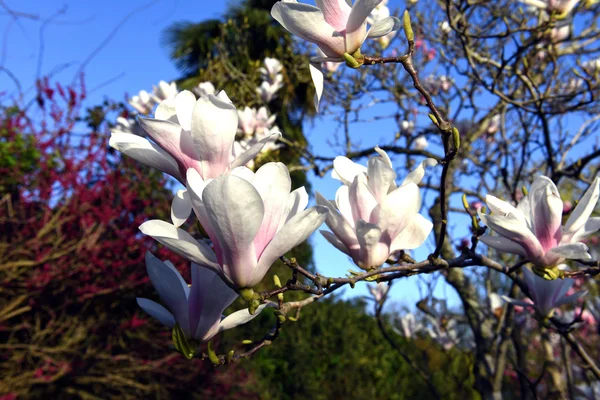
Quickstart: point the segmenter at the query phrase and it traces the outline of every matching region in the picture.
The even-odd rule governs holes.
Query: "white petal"
[[[204,190],[202,198],[208,216],[218,238],[225,262],[223,266],[225,273],[237,287],[248,287],[249,279],[256,267],[256,254],[253,241],[257,234],[261,225],[265,211],[262,198],[252,184],[237,176],[226,175],[213,180]]]
[[[253,145],[247,150],[239,156],[233,161],[231,165],[231,170],[245,165],[250,161],[254,159],[262,150],[266,144],[270,142],[274,142],[280,138],[281,138],[281,133],[275,132],[264,138],[257,143]]]
[[[370,38],[378,38],[387,35],[393,31],[396,31],[400,29],[400,21],[395,17],[390,16],[381,20],[376,22],[370,29],[367,36]]]
[[[367,179],[365,175],[358,175],[352,184],[349,189],[349,198],[354,221],[362,220],[373,223],[375,223],[373,211],[378,204],[376,199],[367,184]]]
[[[179,171],[177,163],[174,158],[159,146],[140,136],[128,133],[121,133],[113,132],[110,137],[109,144],[113,148],[142,163],[172,176],[181,181],[182,181]]]
[[[565,232],[574,233],[583,227],[589,218],[596,206],[600,193],[600,177],[596,177],[593,182],[570,215],[565,226]]]
[[[505,252],[520,255],[526,257],[527,253],[523,247],[509,239],[499,236],[482,236],[478,239],[486,245],[500,252]]]
[[[512,217],[506,217],[499,215],[486,215],[479,213],[480,218],[484,224],[504,237],[513,241],[520,245],[527,251],[527,255],[533,259],[537,259],[544,256],[544,252],[539,242],[524,222]]]
[[[432,222],[428,220],[420,214],[416,214],[398,235],[394,238],[390,247],[390,253],[399,250],[409,250],[418,248],[423,244],[429,235],[433,227]]]
[[[170,121],[174,123],[179,124],[177,116],[176,107],[176,103],[175,99],[167,99],[160,102],[156,110],[154,118],[157,119]]]
[[[269,243],[263,252],[260,258],[255,272],[252,277],[250,287],[259,283],[272,265],[279,257],[303,242],[327,219],[328,209],[322,206],[315,206],[297,214],[288,221]]]
[[[139,228],[142,233],[152,237],[159,242],[187,259],[219,272],[220,268],[216,261],[214,253],[209,246],[202,242],[196,241],[190,234],[183,230],[178,228],[173,225],[161,220],[151,220],[142,224]]]
[[[438,164],[437,160],[431,158],[427,158],[419,164],[415,170],[411,171],[402,183],[404,185],[410,182],[417,184],[419,184],[423,178],[425,174],[425,167],[429,167],[434,166]]]
[[[362,173],[367,174],[367,167],[356,163],[346,157],[342,156],[339,156],[334,159],[333,165],[334,167],[331,176],[333,178],[341,181],[345,185],[350,186],[354,180],[356,176]]]
[[[281,218],[280,223],[277,230],[281,229],[281,227],[295,215],[300,212],[304,210],[308,205],[309,197],[304,186],[291,192],[288,198],[287,205],[284,213]]]
[[[600,217],[595,217],[593,218],[589,218],[583,227],[582,227],[571,236],[569,238],[569,242],[578,242],[592,234],[600,230]],[[565,236],[562,237],[565,238]]]
[[[179,124],[184,130],[189,131],[191,130],[192,118],[192,114],[194,107],[196,103],[196,98],[192,92],[185,90],[178,94],[175,98],[176,109],[177,117]]]
[[[556,247],[552,248],[549,252],[565,258],[572,259],[577,259],[588,260],[592,258],[588,252],[588,246],[583,243],[572,243],[570,244],[566,244]]]
[[[185,223],[189,217],[192,210],[192,206],[187,190],[183,189],[182,190],[178,190],[172,202],[171,211],[171,218],[174,226],[178,227]]]
[[[316,112],[319,112],[319,106],[323,91],[324,83],[324,77],[319,64],[311,62],[309,65],[309,71],[315,88],[314,103]]]
[[[327,225],[342,242],[348,247],[357,242],[356,235],[353,228],[348,223],[339,213],[334,205],[317,192],[316,195],[316,200],[317,204],[328,208],[329,212],[327,216],[326,223]]]
[[[348,255],[350,255],[350,251],[349,250],[344,243],[335,236],[332,232],[321,230],[320,232],[328,242],[342,252]],[[356,244],[358,244],[358,242],[356,239]]]
[[[161,305],[155,302],[145,298],[137,298],[137,303],[143,310],[161,323],[171,329],[176,323],[175,318],[168,310]]]
[[[234,328],[238,326],[246,323],[253,319],[261,313],[265,308],[269,307],[278,308],[276,303],[270,302],[265,304],[261,304],[257,309],[254,314],[250,314],[248,309],[239,310],[229,315],[222,320],[219,325],[218,332]]]
[[[396,189],[385,197],[376,213],[376,220],[381,229],[387,233],[392,241],[411,221],[413,217],[419,212],[421,205],[421,196],[420,191],[417,185],[413,183],[409,183]]]
[[[368,185],[378,202],[381,203],[390,191],[395,188],[396,172],[380,157],[371,157],[368,162]]]
[[[161,299],[172,313],[177,321],[188,337],[190,336],[188,317],[188,304],[187,300],[189,289],[179,272],[171,265],[164,263],[148,252],[146,254],[146,268],[150,279]]]
[[[356,0],[354,3],[346,25],[346,51],[351,54],[358,49],[365,39],[367,35],[366,26],[366,20],[369,15],[383,0]]]

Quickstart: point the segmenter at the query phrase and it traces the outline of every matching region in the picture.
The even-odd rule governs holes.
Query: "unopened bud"
[[[403,22],[405,34],[408,41],[413,42],[414,42],[414,30],[413,32],[409,11],[407,10],[406,9],[403,15]]]
[[[210,341],[208,342],[208,346],[207,353],[208,351],[209,360],[215,365],[220,365],[221,362],[219,358],[215,352],[212,345],[212,341]]]
[[[283,293],[278,293],[278,295],[277,296],[279,301],[283,301],[284,300],[284,296]]]
[[[251,340],[244,340],[243,339],[242,344],[247,345],[251,344],[254,342]]]
[[[273,280],[274,284],[277,288],[281,288],[282,287],[281,282],[278,276],[277,275],[273,275]]]
[[[437,126],[438,124],[437,118],[432,114],[430,114],[432,113],[428,114],[428,116],[433,123]]]
[[[528,194],[528,190],[526,186],[524,186],[523,185],[522,190],[523,195],[527,196]]]
[[[466,211],[468,211],[469,207],[469,205],[466,194],[463,194],[462,199],[463,206]]]
[[[460,134],[457,128],[455,127],[453,127],[452,132],[454,144],[455,149],[458,150],[460,147],[461,138],[460,140]]]
[[[234,351],[233,349],[229,351],[226,357],[227,364],[228,362],[229,364],[232,360],[234,355]]]

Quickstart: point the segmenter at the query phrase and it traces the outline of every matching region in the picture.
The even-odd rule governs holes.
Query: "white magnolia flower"
[[[580,241],[600,229],[600,218],[590,218],[599,197],[600,177],[595,179],[567,220],[566,226],[562,226],[563,203],[557,188],[549,178],[540,175],[533,183],[528,194],[519,203],[516,207],[491,195],[486,195],[486,202],[492,214],[488,215],[479,212],[480,219],[500,236],[481,236],[480,241],[497,250],[526,257],[538,267],[554,267],[565,259],[590,259],[587,246]]]
[[[377,303],[381,303],[389,290],[389,286],[388,284],[383,282],[380,282],[375,285],[368,285],[369,292],[370,292],[373,297],[373,298]]]
[[[555,309],[563,305],[575,303],[588,292],[577,292],[568,296],[565,295],[573,285],[575,281],[569,278],[565,279],[547,280],[534,274],[528,267],[522,267],[524,279],[528,289],[529,295],[533,303],[517,300],[504,296],[503,299],[512,304],[525,307],[532,307],[538,312],[541,317],[551,317]]]
[[[263,81],[260,86],[256,90],[257,92],[265,103],[269,103],[276,97],[277,93],[283,86],[283,78],[281,75],[277,75],[277,78],[272,82],[267,81]]]
[[[428,143],[427,139],[423,136],[420,136],[415,139],[414,146],[416,150],[423,150],[428,147]]]
[[[497,114],[492,117],[492,118],[489,123],[487,129],[487,133],[491,135],[492,135],[496,133],[500,130],[501,119],[501,115]]]
[[[202,82],[198,84],[194,91],[198,96],[202,96],[215,95],[216,91],[215,87],[214,86],[211,82],[205,81],[207,82]]]
[[[448,22],[449,21],[444,21],[439,24],[441,30],[443,34],[447,34],[451,32],[453,30]]]
[[[146,115],[151,113],[154,106],[154,102],[149,93],[144,90],[141,90],[138,95],[133,96],[128,102],[134,108],[141,114]]]
[[[388,155],[380,149],[376,149],[380,156],[370,158],[367,167],[357,164],[345,157],[336,157],[332,177],[341,180],[344,185],[337,190],[335,202],[327,200],[317,192],[317,204],[325,206],[330,210],[326,221],[327,225],[333,232],[321,231],[325,238],[339,250],[349,255],[360,268],[367,270],[381,266],[395,251],[413,249],[422,245],[432,228],[433,224],[418,213],[421,207],[421,197],[418,185],[425,173],[425,166],[438,164],[434,159],[427,159],[408,175],[398,188],[395,183],[396,175]]]
[[[303,187],[291,192],[291,180],[286,166],[281,163],[266,163],[254,173],[247,168],[241,167],[208,183],[191,167],[187,175],[187,188],[195,213],[211,240],[214,250],[204,243],[196,240],[188,233],[164,221],[152,220],[141,225],[140,230],[184,257],[216,272],[234,288],[250,288],[259,283],[278,258],[308,238],[325,220],[328,209],[318,206],[304,210],[308,203],[308,195]]]
[[[279,137],[280,133],[274,133],[258,142],[244,153],[236,158],[233,151],[238,123],[238,112],[223,90],[218,96],[208,95],[197,100],[190,91],[182,91],[173,99],[165,100],[157,107],[154,118],[140,118],[139,122],[153,142],[138,136],[120,132],[112,132],[109,144],[114,148],[143,163],[171,175],[185,185],[188,167],[195,169],[203,180],[207,182],[239,166],[243,166],[259,154],[266,143]],[[172,206],[172,220],[178,226],[186,221],[191,212],[191,205],[186,190],[177,193]]]
[[[580,0],[518,0],[523,3],[541,10],[545,10],[550,13],[551,12],[555,12],[564,17],[568,15],[574,8],[578,4]]]
[[[404,120],[401,123],[401,129],[402,133],[409,134],[411,134],[414,130],[415,126],[414,121]]]
[[[264,304],[260,306],[254,314],[250,314],[249,309],[245,309],[235,312],[224,318],[222,316],[224,310],[239,296],[211,270],[192,264],[192,283],[189,287],[176,268],[169,261],[163,262],[147,251],[146,256],[146,266],[149,277],[154,287],[168,308],[146,298],[137,298],[137,303],[143,310],[163,324],[170,328],[174,327],[176,323],[180,326],[186,338],[206,342],[218,333],[246,323],[254,318],[267,306],[275,306],[274,303]]]
[[[157,86],[153,86],[153,97],[157,104],[164,100],[171,99],[175,98],[179,92],[175,82],[168,83],[161,80]]]
[[[266,57],[263,62],[263,66],[259,70],[264,80],[267,80],[271,82],[274,82],[279,79],[278,76],[283,70],[283,66],[279,60],[272,58]]]
[[[238,131],[247,137],[251,137],[255,135],[262,136],[271,131],[277,115],[270,116],[266,107],[261,107],[258,111],[254,108],[245,107],[243,111],[238,110],[239,122]]]
[[[411,313],[407,313],[398,320],[402,329],[400,330],[395,329],[395,331],[403,336],[408,339],[411,339],[415,337],[415,335],[423,330],[423,325],[417,321],[415,315]]]
[[[131,118],[118,117],[115,125],[111,130],[118,133],[122,133],[133,134],[139,136],[143,136],[146,134],[143,130],[139,125],[135,119]]]
[[[345,53],[352,55],[358,51],[366,38],[379,38],[399,29],[400,23],[397,18],[390,16],[373,24],[370,29],[367,29],[367,19],[373,10],[382,3],[382,0],[357,0],[351,5],[345,0],[316,0],[317,7],[291,0],[276,2],[271,11],[271,15],[287,30],[293,34],[309,42],[316,44],[325,56],[312,59],[310,65],[312,78],[316,88],[315,105],[318,111],[318,105],[323,89],[323,77],[318,64],[325,61],[343,62]]]

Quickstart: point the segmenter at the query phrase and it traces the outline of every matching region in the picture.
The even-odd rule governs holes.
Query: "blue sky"
[[[38,0],[34,1],[5,0],[4,5],[14,11],[30,15],[32,18],[21,17],[16,20],[0,7],[0,25],[3,35],[0,65],[11,71],[19,80],[27,99],[31,97],[36,76],[52,74],[55,80],[70,82],[84,63],[85,79],[88,90],[88,105],[99,104],[105,97],[122,100],[142,89],[150,90],[159,80],[169,81],[178,77],[179,73],[168,57],[168,50],[160,44],[163,30],[175,21],[185,20],[198,21],[209,18],[219,17],[225,8],[226,1],[183,0],[176,1],[106,0],[101,2],[79,1]],[[348,268],[357,269],[346,256],[333,248],[318,234],[314,234],[313,241],[318,271],[329,276],[343,276]],[[323,119],[306,125],[306,134],[317,152],[323,155],[333,156],[327,142],[337,127],[331,120]],[[410,306],[420,299],[419,281],[432,279],[428,276],[398,280],[391,293],[393,299],[401,304]],[[376,145],[380,138],[391,137],[389,130],[396,129],[389,123],[381,123],[368,130],[377,134],[358,138],[365,145]],[[312,178],[313,188],[328,198],[334,197],[338,182],[328,178]],[[0,72],[0,91],[12,95],[17,94],[17,87],[7,75]],[[353,290],[345,290],[345,296],[367,295],[366,284],[360,284]],[[440,282],[436,295],[455,298],[453,291]],[[432,250],[431,240],[415,255],[422,259]],[[400,1],[390,1],[391,7],[400,7]],[[437,169],[430,172],[439,174]]]

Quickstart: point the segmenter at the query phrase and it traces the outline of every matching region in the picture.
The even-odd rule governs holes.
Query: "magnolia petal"
[[[280,225],[281,220],[285,218],[285,213],[291,188],[291,179],[287,168],[282,162],[271,162],[265,164],[259,168],[255,174],[252,184],[255,188],[262,199],[264,206],[264,215],[259,229],[254,241],[257,257],[261,258],[260,255],[268,243],[275,235]]]
[[[583,298],[584,296],[588,294],[588,291],[580,291],[567,296],[565,296],[560,299],[555,303],[555,307],[559,307],[563,305],[569,304],[573,304],[577,303],[579,299]]]
[[[396,237],[392,241],[390,248],[390,253],[399,250],[409,250],[418,248],[423,244],[433,229],[433,223],[420,214],[416,214]]]
[[[361,174],[355,177],[354,181],[349,189],[349,196],[350,204],[354,221],[363,220],[372,223],[377,222],[373,219],[372,215],[375,208],[378,204],[376,199],[367,184],[367,180],[366,176]]]
[[[243,309],[235,312],[229,315],[222,320],[219,325],[217,332],[220,332],[231,329],[244,324],[248,322],[258,316],[265,308],[269,307],[278,308],[278,304],[271,302],[265,304],[261,304],[256,310],[254,314],[250,314],[249,309]]]
[[[328,215],[328,211],[327,207],[319,206],[314,206],[297,214],[288,221],[269,243],[262,253],[250,282],[252,287],[261,281],[272,265],[277,259],[306,240],[324,222]]]
[[[216,261],[214,253],[209,246],[202,242],[195,240],[189,233],[166,222],[161,220],[151,220],[142,224],[139,228],[142,233],[152,237],[160,243],[168,247],[175,252],[187,259],[219,272],[220,268]]]
[[[512,254],[516,254],[525,257],[527,256],[525,249],[520,245],[507,238],[499,236],[481,236],[478,240],[486,245],[500,252],[504,252]]]
[[[368,170],[367,174],[368,178],[368,186],[379,204],[383,201],[389,192],[395,188],[395,184],[396,174],[394,170],[386,164],[384,160],[380,157],[374,157],[369,159],[368,164]]]
[[[112,132],[109,142],[109,145],[113,148],[140,162],[153,168],[166,173],[174,177],[182,182],[177,163],[174,158],[159,146],[142,137],[134,134],[119,132]]]
[[[350,203],[349,186],[340,186],[336,192],[335,204],[341,215],[353,229],[355,225],[355,222],[352,211],[352,207]]]
[[[512,306],[528,307],[533,308],[534,306],[532,303],[524,301],[514,299],[504,295],[502,295],[501,298],[508,303],[514,305]]]
[[[385,163],[385,164],[391,168],[393,168],[393,166],[390,158],[387,153],[378,146],[377,145],[374,149],[382,159]]]
[[[585,193],[569,217],[565,226],[565,232],[574,233],[581,229],[586,223],[597,204],[600,193],[600,177],[596,177],[591,185]]]
[[[517,218],[517,219],[525,221],[524,216],[520,210],[513,206],[509,203],[491,195],[486,195],[486,203],[488,207],[492,213],[499,214],[503,216],[507,216],[511,215]]]
[[[571,236],[569,238],[571,242],[578,242],[592,234],[600,230],[600,217],[596,217],[588,219],[584,226],[583,226]],[[565,236],[562,237],[565,238]]]
[[[176,104],[176,100],[172,98],[161,101],[155,112],[154,119],[165,120],[178,124],[180,123],[177,117]]]
[[[194,109],[196,102],[196,98],[193,93],[187,90],[184,90],[178,94],[175,98],[176,109],[177,117],[179,124],[184,130],[189,131],[191,130],[192,118],[192,113]]]
[[[340,32],[346,29],[346,23],[351,11],[351,6],[348,5],[345,0],[315,0],[317,7],[322,11],[325,21],[336,30]]]
[[[300,212],[304,210],[308,205],[309,197],[304,186],[303,186],[293,191],[292,191],[288,197],[286,208],[283,214],[278,227],[277,231],[295,215]]]
[[[215,178],[224,173],[228,170],[230,164],[233,160],[233,146],[238,124],[238,117],[237,110],[233,104],[213,95],[209,95],[200,98],[195,104],[193,111],[191,122],[191,130],[194,143],[197,148],[201,159],[203,175],[203,179]]]
[[[344,41],[344,37],[325,21],[325,17],[319,8],[302,3],[280,1],[274,4],[271,10],[272,17],[276,20],[287,30],[291,33],[305,40],[316,44],[329,56],[336,57],[344,54],[345,50]]]
[[[377,213],[376,219],[382,230],[386,232],[391,241],[411,222],[413,217],[418,214],[421,206],[421,196],[419,188],[415,183],[409,183],[396,189],[385,197]]]
[[[527,256],[532,259],[538,259],[544,256],[544,252],[539,242],[524,222],[512,217],[506,217],[499,215],[486,215],[480,212],[479,216],[483,223],[502,236],[513,241],[523,247],[527,253]]]
[[[250,183],[253,181],[255,174],[252,170],[244,166],[243,166],[233,169],[230,173],[230,175],[237,176],[245,180]]]
[[[342,156],[338,156],[334,159],[333,166],[333,170],[331,174],[332,178],[339,180],[345,185],[350,186],[354,180],[357,175],[361,174],[366,174],[368,170],[365,166],[355,163],[351,160],[346,157]]]
[[[361,46],[367,36],[366,25],[366,21],[370,14],[383,0],[356,0],[353,5],[346,26],[346,52],[352,54]]]
[[[400,22],[397,17],[389,16],[373,24],[373,26],[369,29],[367,37],[372,38],[377,38],[385,36],[394,31],[398,31],[400,28]]]
[[[342,252],[348,255],[351,255],[349,250],[344,243],[336,237],[333,233],[328,231],[320,230],[320,232],[328,242]],[[358,241],[356,241],[356,244],[358,244]]]
[[[535,235],[545,251],[555,246],[560,242],[562,235],[562,217],[563,203],[560,197],[558,190],[553,182],[546,177],[540,176],[537,180],[544,184],[534,185],[537,188],[531,193],[532,219]]]
[[[161,299],[172,313],[177,321],[188,337],[190,337],[188,307],[188,302],[189,288],[177,270],[172,265],[163,263],[148,251],[145,258],[146,260],[146,267],[149,278]]]
[[[172,328],[176,323],[175,318],[168,310],[161,305],[155,302],[145,298],[136,298],[137,304],[148,314],[159,321],[162,324],[168,327],[168,328]]]
[[[577,259],[588,260],[592,258],[588,251],[588,246],[583,243],[573,243],[561,245],[557,247],[552,248],[549,252],[556,255],[569,259]]]
[[[359,252],[359,258],[354,260],[361,268],[367,269],[381,266],[386,261],[389,256],[389,247],[382,244],[380,240],[382,233],[381,229],[376,225],[360,219],[356,223],[356,235],[360,247]]]
[[[261,152],[265,145],[269,142],[274,142],[281,138],[281,133],[275,132],[264,138],[252,146],[233,161],[230,168],[233,170],[234,169],[245,165],[256,157]]]
[[[430,167],[434,166],[438,164],[437,160],[431,158],[427,158],[419,164],[416,169],[410,172],[404,180],[401,186],[411,182],[417,184],[419,184],[423,178],[425,174],[425,167]]]
[[[189,217],[192,210],[192,206],[187,190],[183,189],[182,190],[178,190],[172,202],[171,211],[171,218],[174,226],[178,227],[185,223]]]
[[[316,112],[319,112],[319,108],[320,102],[322,96],[324,85],[324,76],[322,72],[318,63],[314,63],[310,62],[309,65],[309,70],[311,77],[313,83],[315,88],[314,103]]]
[[[238,294],[233,290],[215,273],[207,268],[203,268],[195,264],[192,264],[192,272],[196,274],[192,278],[192,286],[194,286],[194,277],[198,283],[199,289],[203,297],[203,306],[195,327],[194,332],[194,336],[197,340],[206,341],[206,336],[213,332],[215,332],[221,319],[221,316],[224,310],[231,305],[234,300],[238,297]],[[191,310],[192,304],[189,305]]]
[[[357,243],[356,235],[354,230],[342,216],[334,205],[328,200],[324,198],[318,191],[316,194],[316,202],[318,205],[327,207],[329,211],[327,216],[326,223],[327,225],[333,232],[348,248],[353,244]]]
[[[225,263],[223,267],[225,273],[237,287],[247,287],[256,265],[257,258],[253,242],[261,226],[265,210],[262,199],[252,184],[237,176],[226,175],[213,180],[203,191],[202,199],[220,245]]]

